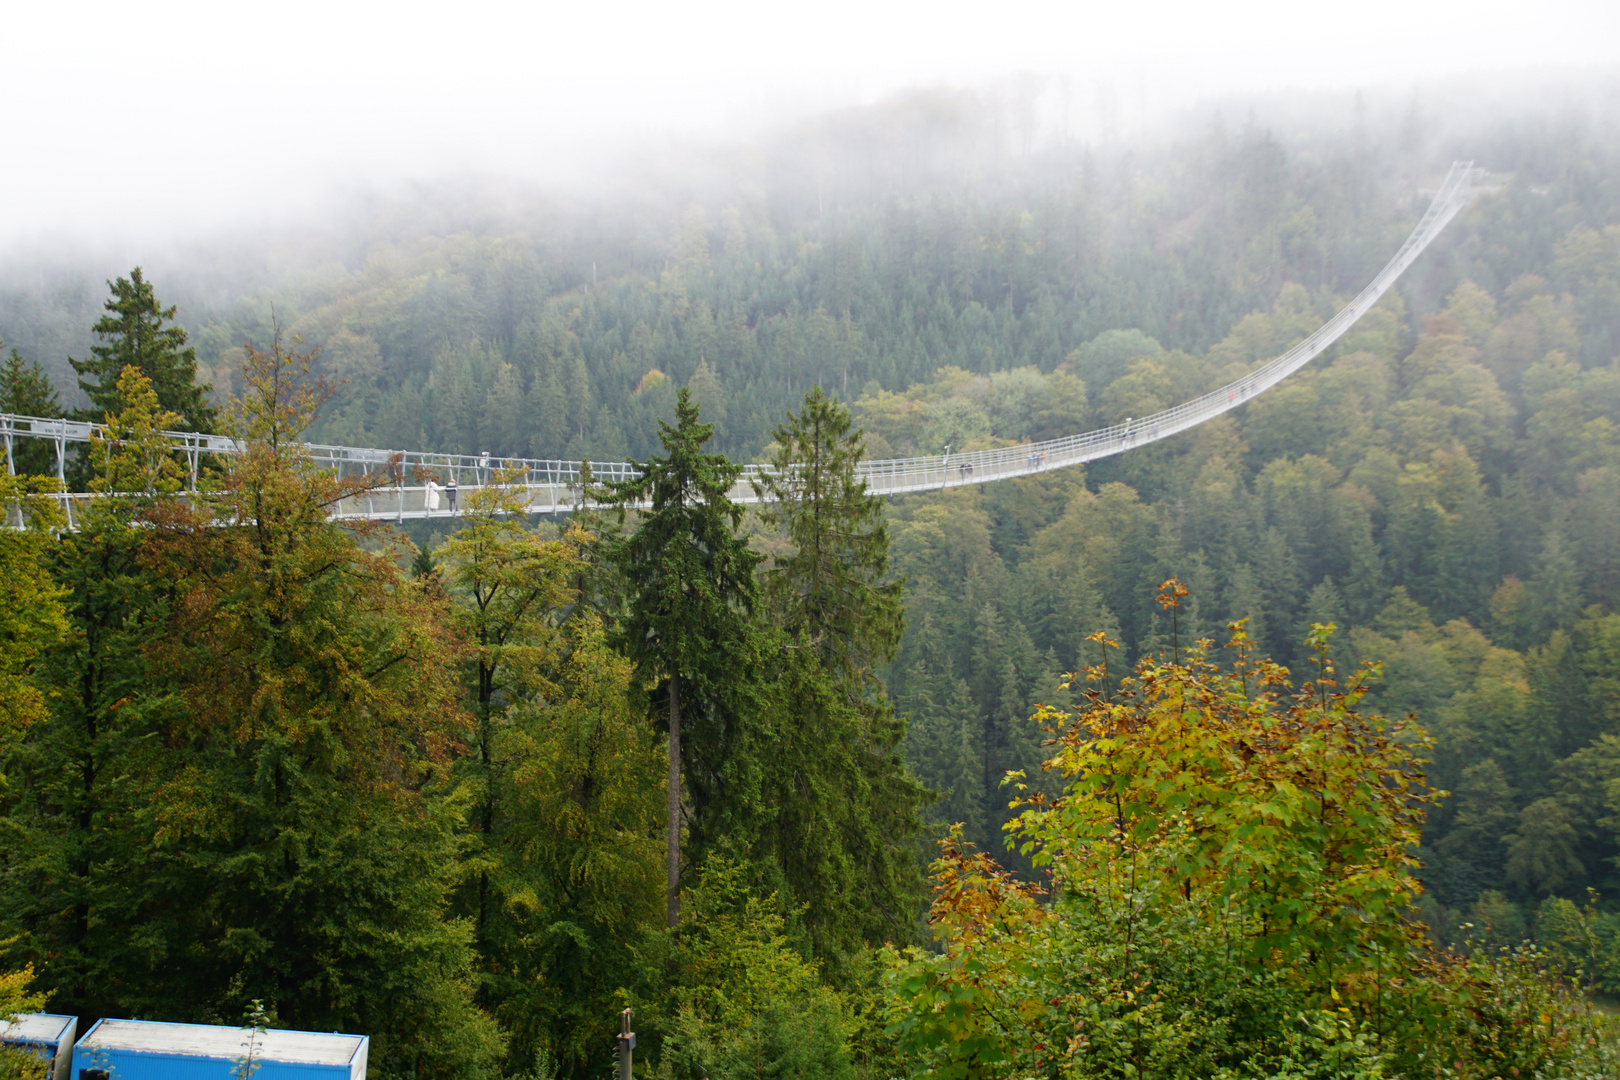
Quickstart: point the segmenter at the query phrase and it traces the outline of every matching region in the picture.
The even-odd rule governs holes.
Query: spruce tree
[[[63,416],[63,408],[47,374],[37,361],[26,365],[17,349],[11,348],[0,369],[0,412],[47,418]],[[55,471],[54,452],[49,442],[37,439],[21,439],[13,446],[8,466],[18,475],[52,475]]]
[[[667,920],[674,927],[679,915],[681,804],[683,778],[690,795],[694,847],[706,847],[742,815],[757,784],[756,761],[749,756],[749,700],[754,688],[752,615],[758,592],[754,571],[761,558],[737,532],[743,511],[728,496],[742,469],[721,455],[702,451],[713,434],[713,425],[699,422],[699,407],[684,387],[677,394],[677,422],[658,424],[664,455],[649,457],[634,477],[607,485],[607,501],[618,506],[621,518],[632,506],[647,506],[637,529],[613,541],[607,552],[620,571],[631,594],[620,632],[640,676],[655,681],[654,708],[667,716],[669,742],[667,864]]]
[[[849,410],[815,386],[806,394],[803,411],[772,431],[777,448],[768,473],[756,484],[763,501],[762,520],[781,529],[794,548],[776,558],[764,581],[771,608],[789,634],[805,633],[826,668],[848,678],[892,661],[904,629],[903,580],[887,580],[890,543],[881,497],[870,494],[855,472],[863,455],[860,430],[854,430]]]
[[[143,652],[156,626],[169,616],[167,582],[143,558],[153,509],[180,485],[180,471],[156,433],[176,418],[159,410],[149,382],[133,366],[121,373],[119,391],[128,406],[108,418],[118,441],[90,444],[91,491],[102,493],[76,512],[76,526],[41,555],[61,593],[67,631],[59,645],[40,656],[34,676],[46,691],[47,713],[32,725],[9,765],[12,782],[4,870],[0,877],[0,941],[11,937],[20,956],[41,962],[40,985],[58,1011],[104,1015],[145,1011],[155,1001],[131,974],[148,969],[162,955],[143,934],[143,899],[155,866],[149,810],[160,801],[149,767],[163,727],[174,720],[177,702],[173,680]]]
[[[863,449],[847,408],[813,386],[800,412],[772,432],[777,446],[770,470],[756,483],[765,522],[778,528],[792,546],[763,574],[765,598],[776,635],[770,661],[773,749],[765,775],[772,822],[761,834],[760,856],[774,863],[795,904],[805,905],[805,920],[816,951],[835,965],[864,945],[910,936],[921,896],[912,841],[926,793],[902,759],[906,722],[896,714],[873,669],[893,662],[904,628],[903,581],[888,580],[889,538],[881,499],[869,493],[856,472]]]
[[[125,367],[133,365],[149,379],[157,395],[159,408],[177,414],[182,430],[212,433],[218,416],[207,400],[211,386],[197,384],[196,357],[185,330],[177,325],[163,325],[175,318],[176,307],[162,308],[139,266],[127,277],[108,283],[112,296],[103,304],[106,312],[92,328],[104,343],[92,347],[90,360],[69,360],[79,379],[79,385],[91,401],[92,408],[78,412],[79,418],[98,422],[125,407],[118,394],[118,378]]]

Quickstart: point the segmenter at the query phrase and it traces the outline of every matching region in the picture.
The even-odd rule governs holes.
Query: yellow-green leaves
[[[151,381],[133,364],[123,368],[117,380],[117,395],[123,409],[106,417],[106,435],[93,433],[89,451],[94,472],[90,490],[113,496],[161,496],[174,494],[184,486],[186,474],[161,432],[179,426],[180,416],[162,409]]]
[[[63,590],[53,581],[43,561],[51,540],[48,528],[61,520],[54,502],[35,488],[54,486],[55,481],[37,481],[5,474],[0,475],[0,515],[9,518],[2,526],[18,520],[22,528],[0,527],[0,753],[4,753],[28,726],[45,715],[44,696],[31,678],[33,665],[42,650],[65,635],[66,627],[61,602]],[[0,791],[4,790],[4,773],[0,770]]]
[[[1225,668],[1213,662],[1209,641],[1141,661],[1123,680],[1100,664],[1070,677],[1091,684],[1081,707],[1040,710],[1036,719],[1055,734],[1050,767],[1066,781],[1059,796],[1024,795],[1008,832],[1050,884],[1045,895],[951,837],[934,867],[935,897],[930,919],[942,952],[890,953],[896,1036],[926,1076],[962,1078],[1048,1076],[1200,1078],[1219,1075],[1383,1075],[1386,1050],[1372,1029],[1392,984],[1384,968],[1405,965],[1422,940],[1405,912],[1417,889],[1411,855],[1427,799],[1421,768],[1427,737],[1357,711],[1363,676],[1340,683],[1326,652],[1332,628],[1313,627],[1314,679],[1295,687],[1282,667],[1253,657],[1242,624],[1234,624]],[[1162,586],[1160,602],[1173,617],[1187,593],[1174,579]]]
[[[1253,658],[1240,625],[1228,647],[1238,658],[1227,671],[1214,664],[1203,641],[1171,663],[1145,662],[1108,697],[1101,692],[1101,671],[1088,673],[1099,687],[1073,716],[1046,716],[1061,726],[1054,763],[1069,784],[1052,808],[1034,807],[1011,828],[1043,866],[1065,855],[1086,859],[1089,872],[1106,876],[1150,873],[1175,883],[1184,895],[1202,891],[1245,910],[1243,946],[1256,956],[1346,954],[1348,964],[1368,946],[1401,946],[1412,933],[1398,914],[1418,891],[1409,851],[1418,841],[1426,792],[1421,769],[1427,736],[1355,709],[1366,680],[1358,674],[1341,686],[1326,652],[1332,627],[1314,627],[1308,641],[1318,667],[1314,680],[1292,689],[1282,668]]]

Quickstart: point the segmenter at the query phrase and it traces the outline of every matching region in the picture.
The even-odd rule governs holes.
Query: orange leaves
[[[961,827],[957,824],[940,843],[941,853],[930,868],[935,890],[929,920],[941,936],[963,947],[978,939],[1005,929],[1012,924],[1032,924],[1041,921],[1044,912],[1034,901],[1041,891],[1036,887],[1020,881],[961,837]]]
[[[289,352],[278,339],[268,353],[250,350],[244,373],[247,395],[233,402],[230,419],[247,452],[230,458],[219,490],[198,498],[193,508],[171,503],[142,544],[142,561],[171,583],[173,616],[146,646],[152,660],[174,675],[188,701],[185,717],[165,733],[172,745],[205,745],[227,739],[241,746],[283,745],[307,767],[367,788],[413,792],[459,743],[467,719],[455,702],[454,661],[462,650],[449,622],[443,591],[410,578],[396,540],[377,527],[363,547],[351,531],[328,520],[330,504],[369,479],[343,481],[315,468],[297,440],[326,390],[308,371],[314,355]]]
[[[1176,578],[1170,578],[1158,586],[1158,594],[1156,598],[1161,608],[1167,611],[1172,608],[1179,607],[1182,599],[1189,595],[1189,590]]]

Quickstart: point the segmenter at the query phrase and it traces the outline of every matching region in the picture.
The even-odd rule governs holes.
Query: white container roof
[[[12,1044],[53,1045],[58,1043],[69,1026],[76,1022],[76,1017],[52,1014],[34,1013],[19,1015],[14,1022],[0,1024],[0,1042]]]
[[[88,1049],[125,1050],[235,1060],[246,1055],[251,1030],[237,1027],[106,1019],[79,1041],[78,1046]],[[279,1062],[343,1066],[349,1065],[362,1046],[363,1036],[306,1032],[271,1029],[260,1033],[254,1053],[259,1060]]]

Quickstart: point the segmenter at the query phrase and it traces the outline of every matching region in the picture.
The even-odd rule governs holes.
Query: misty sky
[[[1261,0],[1139,3],[832,0],[799,5],[728,1],[570,3],[286,2],[258,5],[160,0],[146,4],[57,1],[4,4],[0,99],[0,247],[190,234],[232,223],[275,223],[334,193],[403,180],[478,173],[577,179],[624,150],[740,132],[830,106],[868,102],[905,87],[932,84],[985,85],[1023,72],[1041,76],[1072,134],[1092,138],[1100,125],[1126,129],[1218,95],[1295,89],[1410,89],[1450,76],[1504,71],[1611,71],[1620,60],[1620,4],[1610,0],[1363,1],[1352,5]]]

